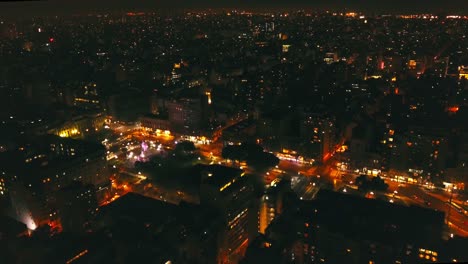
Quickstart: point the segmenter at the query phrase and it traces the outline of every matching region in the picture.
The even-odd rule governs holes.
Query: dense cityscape
[[[370,14],[347,11],[246,11],[238,9],[200,11],[91,13],[84,15],[0,19],[0,252],[3,263],[329,263],[440,263],[468,261],[468,16],[453,14]]]

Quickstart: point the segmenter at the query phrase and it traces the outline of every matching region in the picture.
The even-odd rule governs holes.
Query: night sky
[[[50,0],[48,1],[10,2],[0,2],[0,15],[4,16],[9,15],[25,15],[49,13],[78,13],[90,11],[113,10],[118,11],[132,9],[137,10],[148,9],[153,9],[194,8],[277,8],[306,8],[322,10],[328,9],[333,10],[343,9],[377,13],[405,13],[420,12],[445,13],[468,14],[468,0],[241,0],[158,0]]]

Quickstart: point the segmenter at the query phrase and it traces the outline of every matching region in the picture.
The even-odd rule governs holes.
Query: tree
[[[260,145],[253,143],[245,142],[238,146],[240,150],[246,153],[247,153],[248,156],[255,155],[263,153],[264,150],[263,149]]]
[[[357,186],[358,186],[359,190],[366,191],[368,190],[370,186],[369,185],[369,180],[367,176],[365,175],[361,175],[357,177],[355,181]]]
[[[229,159],[238,161],[245,160],[247,157],[248,156],[246,151],[239,146],[227,145],[229,146],[224,147],[222,151],[222,157],[226,159]]]
[[[176,144],[175,151],[181,153],[179,152],[186,153],[190,153],[195,151],[196,149],[196,148],[193,142],[189,141],[183,141]]]
[[[270,153],[266,152],[261,152],[254,155],[249,155],[247,162],[248,165],[258,169],[266,169],[272,167],[273,167],[279,164],[279,159],[274,155]]]
[[[380,176],[376,176],[378,177],[373,177],[370,183],[372,189],[376,190],[377,191],[386,191],[388,188],[389,187]]]
[[[359,190],[364,191],[374,190],[377,191],[386,191],[389,187],[380,176],[374,177],[370,179],[365,175],[361,175],[356,178],[356,185],[358,185]]]
[[[275,166],[279,163],[279,159],[274,155],[270,153],[264,151],[260,145],[256,144],[249,143],[245,143],[240,145],[230,145],[223,148],[222,153],[222,158],[229,159],[239,161],[246,161],[248,165],[253,167],[257,169],[264,169],[269,168]]]

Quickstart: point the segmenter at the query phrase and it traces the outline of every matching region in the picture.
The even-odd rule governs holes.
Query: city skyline
[[[451,0],[447,1],[439,0],[414,0],[410,1],[398,0],[387,0],[383,1],[371,0],[354,0],[345,2],[336,0],[311,0],[273,1],[260,0],[247,2],[239,1],[214,1],[210,0],[178,1],[162,1],[144,0],[135,2],[130,0],[104,1],[77,0],[67,1],[47,0],[49,1],[22,1],[0,2],[2,9],[0,15],[7,16],[23,14],[23,15],[58,14],[67,14],[74,13],[79,14],[85,12],[119,12],[123,10],[154,11],[170,12],[179,9],[234,9],[238,8],[251,9],[263,9],[268,8],[275,11],[301,8],[317,12],[328,11],[326,10],[344,12],[348,11],[361,12],[365,12],[371,14],[398,14],[421,13],[429,13],[453,15],[468,15],[468,4],[463,0]]]
[[[407,14],[379,14],[350,10],[337,11],[271,8],[178,9],[174,10],[113,8],[79,12],[71,5],[65,10],[59,5],[62,15],[45,15],[37,10],[36,15],[0,18],[0,236],[2,263],[84,263],[291,264],[386,264],[468,262],[468,153],[468,17],[451,13],[413,13],[406,7]]]

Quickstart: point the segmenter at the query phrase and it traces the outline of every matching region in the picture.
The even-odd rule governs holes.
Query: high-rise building
[[[261,243],[253,243],[249,248],[246,263],[252,263],[250,258],[265,254],[278,257],[276,263],[379,263],[384,263],[388,261],[392,263],[415,263],[421,261],[421,258],[434,262],[440,259],[439,251],[442,239],[444,217],[443,213],[424,208],[403,206],[373,199],[368,199],[330,191],[320,190],[315,200],[307,201],[299,201],[294,206],[290,206],[270,224],[266,231]],[[417,223],[408,221],[409,217],[420,219]]]
[[[179,133],[186,134],[194,134],[200,129],[204,127],[205,121],[205,112],[204,101],[200,99],[196,98],[184,98],[176,101],[172,100],[167,102],[166,105],[169,119],[173,126],[174,131]]]
[[[258,232],[264,234],[266,229],[273,219],[278,216],[282,213],[284,209],[286,196],[288,192],[291,192],[291,183],[289,180],[277,178],[279,179],[274,180],[265,192],[265,194],[261,197],[260,202],[258,220]]]
[[[404,134],[398,141],[401,142],[400,149],[405,158],[404,158],[407,169],[415,175],[422,176],[428,176],[433,180],[438,179],[440,180],[446,167],[448,147],[448,139],[442,130],[439,134],[435,131],[429,131],[427,129],[412,127],[409,132]]]
[[[211,206],[221,213],[224,223],[224,227],[220,237],[218,249],[218,263],[237,263],[247,247],[249,239],[253,236],[249,232],[250,221],[253,219],[252,214],[256,216],[258,212],[250,210],[253,199],[253,188],[248,182],[246,175],[242,170],[218,165],[213,165],[202,168],[202,181],[200,189],[200,204]]]
[[[92,82],[82,85],[75,93],[75,95],[73,101],[73,105],[79,107],[87,109],[100,109],[102,104],[102,102],[99,96],[97,84]]]
[[[85,224],[91,220],[92,216],[96,213],[97,203],[95,189],[93,185],[85,185],[80,182],[73,182],[73,183],[59,190],[56,195],[56,208],[60,224],[63,231],[73,233],[79,233],[85,231]]]
[[[301,137],[306,139],[312,144],[318,146],[316,156],[320,160],[325,161],[330,158],[333,153],[335,148],[336,138],[336,128],[334,118],[325,115],[309,113],[305,113],[302,119],[300,126],[300,133]]]
[[[75,181],[93,185],[96,190],[94,194],[98,201],[102,201],[108,196],[110,189],[109,173],[106,162],[106,151],[103,145],[50,135],[33,138],[35,141],[27,141],[19,146],[18,151],[9,151],[1,153],[0,160],[3,165],[1,173],[5,188],[4,194],[8,195],[12,202],[13,215],[33,229],[38,224],[57,219],[55,192],[71,184]]]

